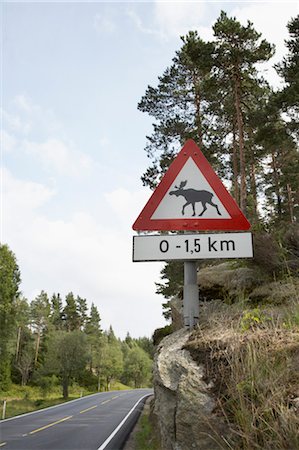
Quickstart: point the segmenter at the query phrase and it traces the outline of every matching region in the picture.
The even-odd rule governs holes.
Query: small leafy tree
[[[120,344],[113,334],[113,340],[109,342],[109,337],[111,340],[111,329],[106,336],[102,347],[101,356],[101,374],[104,378],[106,383],[106,389],[110,390],[111,381],[119,378],[123,370],[123,355]]]
[[[48,350],[44,369],[46,373],[55,374],[59,376],[61,382],[63,395],[64,399],[68,398],[68,392],[70,383],[79,376],[86,367],[87,357],[87,344],[85,335],[79,331],[68,332],[62,331],[57,331],[50,336],[48,344]]]
[[[124,364],[124,375],[127,381],[133,381],[135,388],[139,388],[143,386],[147,386],[149,382],[151,375],[152,361],[146,352],[138,346],[136,345],[128,351]]]

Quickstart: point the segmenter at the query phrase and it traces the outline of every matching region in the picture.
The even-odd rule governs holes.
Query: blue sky
[[[2,177],[1,204],[1,242],[7,243],[17,256],[22,275],[21,290],[30,301],[43,289],[50,293],[59,292],[63,295],[71,291],[98,305],[104,329],[112,324],[118,336],[124,337],[128,330],[132,336],[151,335],[155,328],[163,326],[162,297],[155,294],[155,281],[159,281],[160,263],[131,263],[132,232],[131,226],[150,195],[149,190],[142,187],[140,177],[149,164],[144,149],[147,134],[152,133],[151,118],[137,110],[137,104],[149,84],[154,86],[180,46],[180,36],[195,28],[204,39],[212,39],[211,27],[223,9],[244,23],[249,19],[265,38],[277,46],[277,54],[263,70],[273,85],[279,86],[279,80],[271,66],[283,57],[287,22],[298,13],[298,2],[73,2],[20,2],[4,1],[1,6],[2,33],[1,140]]]

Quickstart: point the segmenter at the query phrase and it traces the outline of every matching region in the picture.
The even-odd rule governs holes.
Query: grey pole
[[[197,273],[196,262],[190,261],[184,261],[184,280],[183,301],[184,326],[191,331],[198,322],[199,316],[198,286],[197,283]]]

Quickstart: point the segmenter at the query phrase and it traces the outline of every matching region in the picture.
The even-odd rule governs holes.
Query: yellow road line
[[[89,411],[97,407],[97,405],[93,406],[87,409],[80,411],[80,415],[81,414],[85,412]]]
[[[63,418],[58,421],[51,423],[43,427],[37,429],[30,432],[29,433],[29,434],[33,434],[48,428],[53,426],[57,424],[67,420],[73,417],[74,416],[70,416]]]
[[[1,444],[0,442],[0,447],[4,447],[2,446],[6,445],[6,442],[2,442]]]
[[[119,395],[117,396],[112,397],[112,400],[117,398],[120,397]]]
[[[101,405],[105,404],[111,401],[111,399],[110,399],[108,400],[107,400],[101,403]]]

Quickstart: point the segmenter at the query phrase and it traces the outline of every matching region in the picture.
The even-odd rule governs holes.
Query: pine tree
[[[87,319],[87,313],[88,309],[87,304],[87,300],[78,296],[77,295],[76,301],[77,305],[77,309],[80,319],[80,329],[83,330],[85,326]]]
[[[234,18],[229,18],[223,10],[213,27],[215,39],[215,61],[216,67],[215,76],[217,77],[219,87],[221,79],[233,102],[233,106],[234,116],[233,123],[235,135],[235,139],[238,143],[238,147],[240,170],[240,206],[242,211],[246,214],[247,208],[247,192],[246,169],[245,144],[245,118],[244,105],[248,91],[256,82],[256,71],[254,64],[267,61],[273,54],[274,48],[265,40],[260,40],[261,34],[255,31],[252,23],[248,21],[247,26],[243,26]]]
[[[97,356],[100,351],[100,347],[102,346],[102,331],[100,327],[100,315],[96,306],[92,303],[89,316],[86,323],[85,328],[85,333],[87,337],[87,342],[89,349],[89,364],[90,372],[92,372],[96,365],[95,361],[97,361]]]
[[[37,364],[40,345],[40,341],[43,334],[48,327],[50,318],[50,304],[47,293],[43,291],[31,302],[30,307],[31,323],[36,333],[36,345],[34,363]]]
[[[288,124],[289,127],[294,136],[299,140],[299,15],[298,15],[290,21],[287,26],[290,35],[290,39],[286,41],[286,46],[288,50],[288,53],[281,63],[276,65],[276,69],[279,75],[284,79],[285,87],[275,95],[277,103],[283,112],[287,114],[290,120]]]
[[[72,331],[79,330],[81,322],[79,313],[78,313],[76,300],[72,292],[71,292],[66,295],[66,296],[65,300],[66,304],[63,310],[63,314],[65,326],[66,331]]]
[[[155,118],[154,131],[148,139],[146,150],[148,156],[153,162],[142,177],[143,184],[151,188],[155,187],[186,139],[191,138],[198,142],[204,152],[207,152],[208,140],[209,119],[204,113],[206,106],[206,90],[204,86],[209,78],[212,65],[213,44],[202,40],[196,32],[191,32],[186,36],[182,38],[183,44],[182,48],[177,52],[172,64],[159,79],[157,89],[149,86],[138,105],[139,110],[147,113]]]
[[[62,330],[63,326],[63,317],[62,304],[62,300],[59,293],[56,296],[55,292],[52,296],[51,301],[51,314],[50,319],[51,323],[57,331],[58,330]]]

